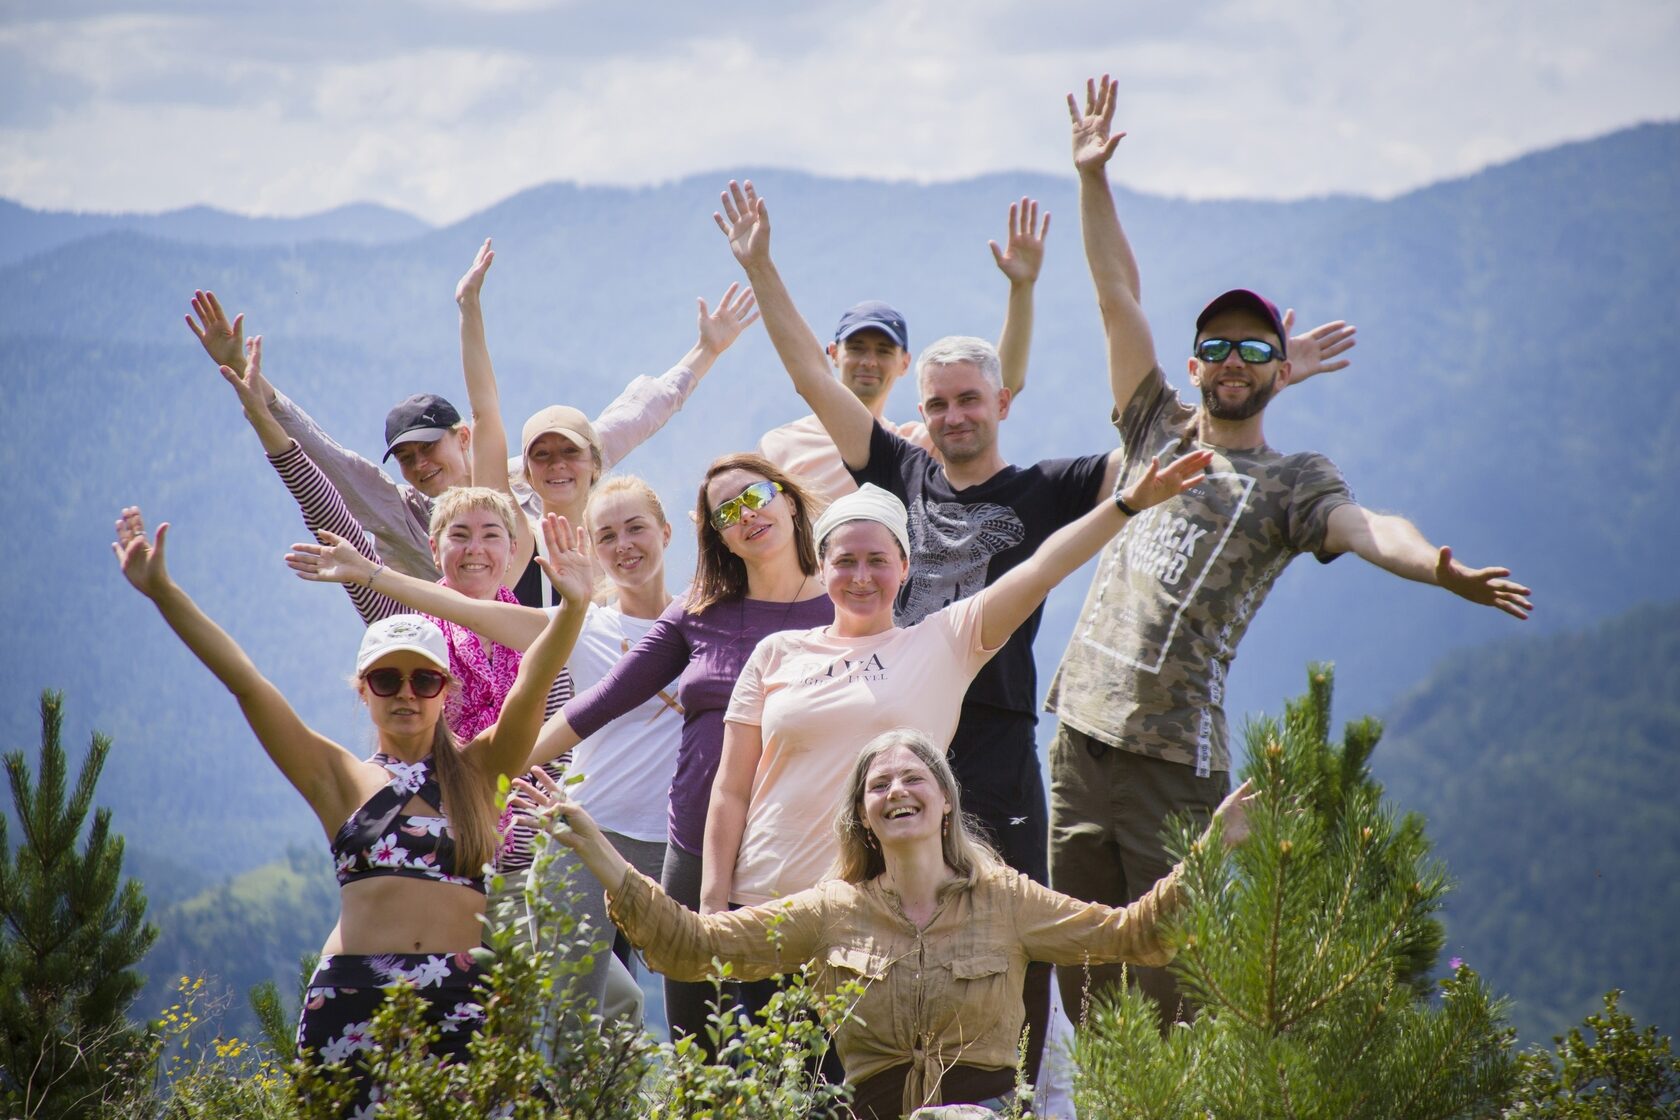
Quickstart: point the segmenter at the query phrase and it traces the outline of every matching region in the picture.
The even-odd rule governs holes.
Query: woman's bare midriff
[[[456,952],[478,947],[482,943],[485,896],[469,887],[396,876],[384,876],[351,883],[341,888],[341,915],[321,950],[324,954],[437,953]]]

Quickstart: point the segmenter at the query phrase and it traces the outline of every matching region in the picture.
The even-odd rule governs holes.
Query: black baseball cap
[[[835,341],[839,342],[865,329],[876,329],[886,334],[902,349],[909,350],[907,325],[903,316],[894,308],[882,301],[865,301],[854,306],[843,314],[835,333]]]
[[[1222,311],[1232,308],[1242,308],[1253,312],[1269,322],[1276,333],[1280,347],[1280,357],[1287,357],[1288,338],[1277,306],[1271,301],[1249,289],[1232,289],[1216,297],[1202,310],[1196,321],[1197,335],[1204,329],[1206,322]]]
[[[404,400],[390,410],[385,421],[385,435],[387,447],[381,462],[389,460],[396,445],[409,441],[431,443],[440,439],[461,422],[460,414],[450,402],[434,394],[416,394]]]

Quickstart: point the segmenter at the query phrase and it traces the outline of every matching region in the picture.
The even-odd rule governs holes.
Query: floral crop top
[[[341,827],[331,846],[339,885],[379,876],[397,876],[426,879],[469,887],[483,894],[486,890],[483,874],[468,876],[457,874],[455,843],[441,807],[441,793],[430,757],[412,764],[378,753],[370,759],[390,772],[392,780],[357,809]],[[438,810],[439,816],[405,815],[403,809],[415,795]]]

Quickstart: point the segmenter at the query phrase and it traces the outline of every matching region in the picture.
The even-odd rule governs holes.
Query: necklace
[[[782,613],[775,626],[766,632],[766,634],[780,632],[787,629],[787,622],[793,608],[802,601],[802,593],[811,576],[807,573],[802,580],[792,599],[787,602]],[[745,620],[745,604],[748,598],[744,593],[738,603],[738,631],[744,635],[747,631]]]

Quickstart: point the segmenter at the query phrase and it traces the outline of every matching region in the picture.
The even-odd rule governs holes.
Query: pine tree
[[[47,690],[41,698],[40,781],[34,784],[23,751],[9,753],[3,758],[14,800],[20,842],[14,854],[7,820],[0,816],[0,1104],[9,1116],[70,1118],[95,1115],[105,1097],[118,1090],[146,1065],[147,1036],[125,1017],[144,980],[134,968],[156,937],[156,928],[145,922],[145,899],[138,882],[121,879],[123,839],[111,833],[109,810],[97,809],[79,851],[77,846],[111,742],[96,732],[72,790],[66,798],[67,758],[61,744],[62,694]]]
[[[1246,771],[1259,790],[1249,842],[1231,851],[1221,843],[1197,844],[1187,827],[1177,836],[1189,902],[1176,921],[1174,970],[1202,1009],[1163,1038],[1146,998],[1132,991],[1097,1005],[1077,1047],[1076,1101],[1081,1115],[1152,1117],[1430,1118],[1488,1115],[1511,1085],[1513,1065],[1501,1007],[1466,968],[1435,991],[1426,978],[1442,939],[1435,913],[1448,886],[1444,871],[1430,860],[1421,820],[1386,809],[1366,766],[1381,730],[1371,719],[1350,724],[1340,744],[1330,742],[1332,675],[1328,666],[1313,666],[1307,695],[1287,705],[1282,728],[1268,719],[1249,725]]]

